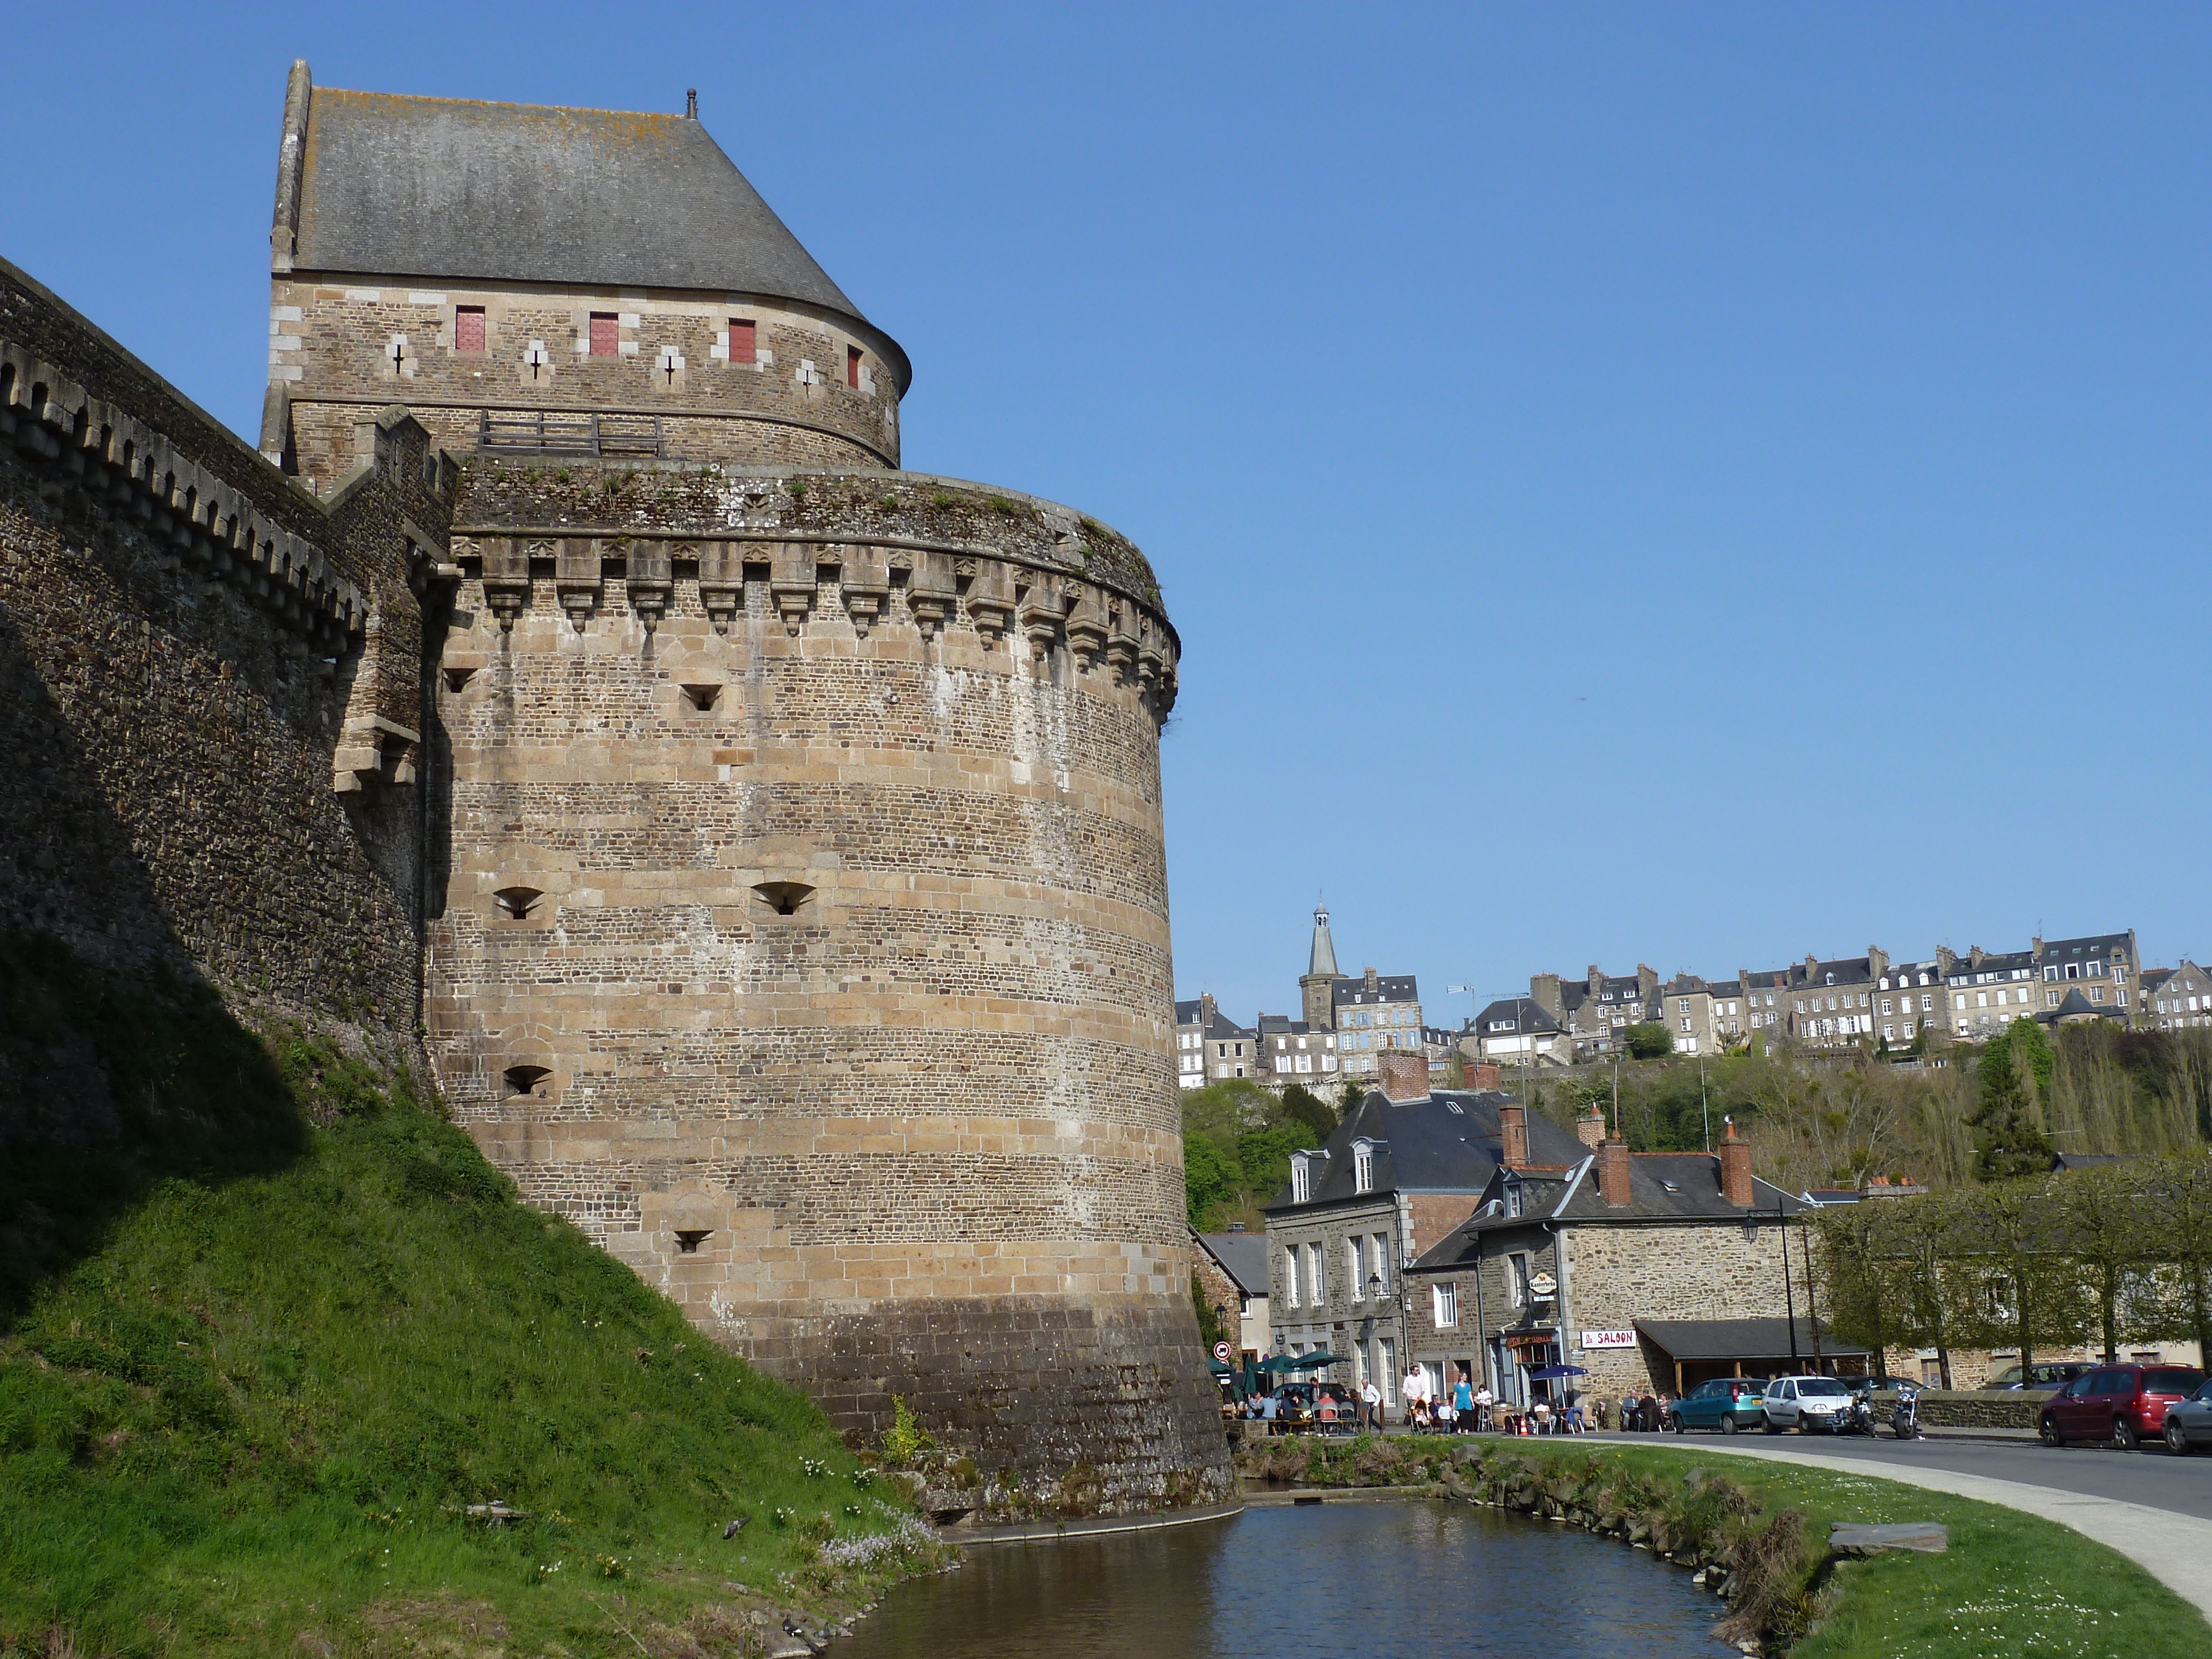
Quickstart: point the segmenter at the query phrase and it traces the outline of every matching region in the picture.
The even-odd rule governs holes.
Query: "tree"
[[[2160,1321],[2160,1334],[2180,1335],[2198,1342],[2200,1354],[2212,1355],[2212,1296],[2208,1296],[2208,1279],[2212,1279],[2212,1161],[2198,1152],[2160,1160],[2141,1171],[2140,1182],[2144,1193],[2142,1224],[2157,1246],[2155,1255],[2172,1267],[2174,1291]]]
[[[2033,1364],[2035,1341],[2064,1344],[2080,1340],[2086,1322],[2081,1265],[2065,1251],[2058,1207],[2049,1176],[2039,1178],[1993,1182],[1958,1195],[1964,1241],[1983,1278],[1973,1314],[1989,1346],[2002,1346],[2008,1338],[2018,1346],[2024,1376]]]
[[[1240,1184],[1241,1170],[1211,1138],[1201,1134],[1187,1134],[1183,1144],[1188,1217],[1191,1226],[1200,1231],[1209,1231],[1221,1207],[1231,1202]]]
[[[2067,1254],[2086,1272],[2097,1305],[2104,1362],[2115,1363],[2120,1340],[2134,1333],[2123,1328],[2124,1291],[2151,1262],[2138,1170],[2128,1165],[2103,1165],[2071,1172],[2052,1183],[2051,1192],[2059,1240]]]
[[[1319,1146],[1338,1125],[1338,1115],[1328,1105],[1304,1085],[1294,1084],[1285,1091],[1282,1099],[1282,1109],[1286,1118],[1305,1127],[1312,1138],[1308,1145]]]
[[[1626,1046],[1631,1056],[1639,1060],[1658,1059],[1671,1054],[1674,1048],[1673,1034],[1663,1022],[1639,1022],[1627,1027],[1625,1033]]]
[[[2051,1048],[2039,1024],[2024,1017],[1988,1046],[1978,1064],[1982,1097],[1967,1121],[1976,1129],[1977,1174],[1984,1182],[2002,1182],[2048,1171],[2053,1161],[2052,1149],[2045,1132],[2042,1092],[2050,1075]]]
[[[1362,1085],[1347,1079],[1342,1085],[1340,1092],[1338,1115],[1340,1121],[1349,1119],[1358,1109],[1364,1097],[1365,1091]]]

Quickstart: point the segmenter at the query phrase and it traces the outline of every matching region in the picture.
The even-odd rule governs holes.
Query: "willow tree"
[[[2144,1164],[2132,1162],[2086,1168],[2054,1179],[2048,1189],[2054,1246],[2081,1269],[2096,1304],[2103,1361],[2114,1364],[2122,1337],[2135,1335],[2135,1317],[2123,1329],[2123,1293],[2131,1281],[2138,1281],[2157,1261],[2153,1229],[2146,1224]]]
[[[1996,1348],[2008,1340],[2017,1346],[2024,1377],[2033,1364],[2035,1341],[2064,1346],[2079,1340],[2087,1324],[2082,1268],[2065,1248],[2060,1207],[2050,1176],[1996,1182],[1960,1194],[1961,1231],[1967,1255],[1981,1273],[1984,1294],[1976,1304],[1977,1335]]]
[[[2142,1225],[2153,1257],[2169,1267],[2173,1294],[2168,1300],[2160,1334],[2196,1340],[2201,1356],[2212,1356],[2212,1159],[2201,1153],[2188,1153],[2138,1167]]]

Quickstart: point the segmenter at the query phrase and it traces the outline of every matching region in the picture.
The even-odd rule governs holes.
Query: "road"
[[[1717,1450],[1771,1447],[1881,1465],[1968,1474],[2119,1501],[2212,1521],[2212,1455],[2174,1456],[2162,1447],[2127,1453],[2086,1444],[2054,1450],[2034,1442],[1994,1443],[1924,1438],[1903,1443],[1890,1437],[1748,1435],[1734,1437],[1694,1432],[1679,1437],[1669,1434],[1591,1434],[1584,1440],[1686,1447],[1711,1443]]]

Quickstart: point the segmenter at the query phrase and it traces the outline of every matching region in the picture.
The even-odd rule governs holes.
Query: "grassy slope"
[[[2203,1617],[2124,1556],[2063,1526],[2013,1510],[1876,1479],[1686,1449],[1607,1447],[1599,1455],[1627,1459],[1637,1469],[1677,1479],[1694,1467],[1724,1474],[1762,1497],[1769,1511],[1796,1506],[1808,1513],[1809,1536],[1825,1540],[1830,1522],[1942,1522],[1953,1530],[1950,1552],[1942,1556],[1891,1555],[1840,1569],[1833,1602],[1820,1626],[1791,1650],[1793,1659],[1981,1659],[1999,1652],[2015,1659],[2203,1659],[2212,1644]],[[1521,1440],[1511,1449],[1579,1458],[1588,1450]]]
[[[40,1650],[58,1628],[88,1649],[128,1653],[402,1651],[434,1637],[463,1653],[742,1651],[745,1608],[843,1606],[929,1556],[890,1493],[870,1486],[813,1407],[696,1336],[675,1310],[566,1225],[522,1207],[464,1135],[418,1107],[398,1081],[295,1034],[264,1053],[204,998],[113,987],[52,952],[14,939],[0,953],[0,1034],[18,1083],[52,1074],[54,1054],[98,1057],[114,1099],[134,1103],[118,1134],[69,1163],[0,1153],[0,1225],[39,1249],[48,1273],[0,1284],[0,1650]],[[501,1529],[468,1520],[462,1507],[499,1498],[532,1518]],[[727,1542],[724,1525],[742,1513],[753,1522]]]

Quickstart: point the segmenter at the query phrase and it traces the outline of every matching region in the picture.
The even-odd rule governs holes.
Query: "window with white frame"
[[[1284,1251],[1285,1273],[1285,1301],[1287,1307],[1297,1307],[1301,1303],[1300,1253],[1297,1245],[1291,1245]]]
[[[1354,1143],[1353,1153],[1355,1191],[1363,1194],[1370,1192],[1373,1189],[1373,1150],[1370,1143],[1362,1141]]]
[[[1327,1302],[1323,1246],[1317,1241],[1306,1245],[1310,1304],[1318,1306]]]
[[[1528,1257],[1525,1253],[1516,1252],[1506,1256],[1508,1305],[1516,1308],[1526,1307],[1531,1300]]]
[[[1301,1154],[1291,1160],[1291,1184],[1293,1202],[1302,1204],[1310,1202],[1310,1161]]]
[[[1458,1322],[1458,1310],[1455,1283],[1447,1281],[1432,1285],[1432,1322],[1437,1328],[1456,1327]]]
[[[1381,1291],[1387,1294],[1391,1285],[1391,1271],[1388,1234],[1379,1232],[1372,1235],[1373,1274],[1380,1282]]]
[[[1350,1299],[1356,1303],[1365,1300],[1365,1278],[1362,1259],[1364,1239],[1355,1235],[1346,1239],[1347,1269],[1350,1284]]]

